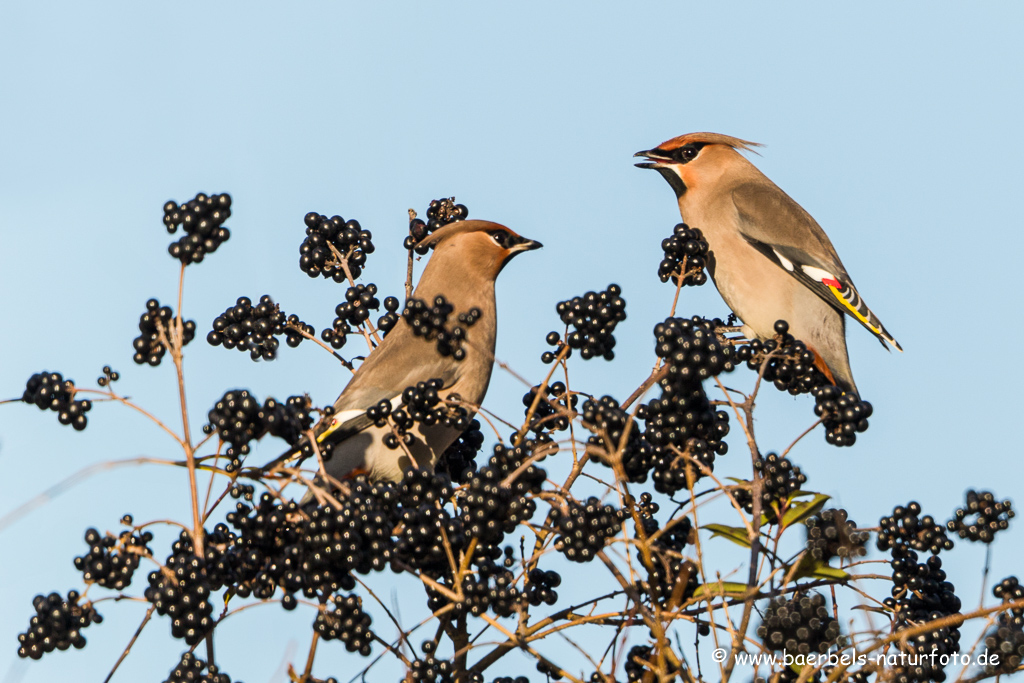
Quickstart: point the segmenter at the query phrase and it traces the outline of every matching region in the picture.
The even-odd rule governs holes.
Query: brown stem
[[[527,412],[523,425],[519,429],[516,435],[515,442],[517,445],[528,431],[534,415],[542,399],[546,397],[547,388],[552,376],[557,369],[560,362],[568,355],[570,348],[568,345],[564,345],[560,350],[548,373],[536,392]]]
[[[183,356],[182,351],[183,333],[182,307],[185,264],[180,267],[177,314],[173,322],[174,326],[173,331],[167,330],[158,323],[158,330],[163,342],[170,351],[176,372],[179,398],[183,429],[183,446],[187,465],[193,521],[193,542],[197,557],[204,557],[202,514],[200,510],[199,495],[197,486],[195,452],[191,439],[183,367]]]
[[[348,259],[344,256],[328,241],[329,247],[339,262],[349,282],[350,286],[355,287],[355,281],[348,264]],[[371,336],[364,325],[360,325],[359,328],[365,339],[371,353],[375,349],[375,344],[371,340]],[[372,335],[378,346],[381,341],[375,330],[373,330]]]
[[[122,653],[109,673],[104,680],[104,683],[109,683],[117,670],[128,654],[144,628],[150,620],[155,608],[152,604],[147,611],[142,621]]]
[[[320,346],[333,355],[346,368],[353,372],[355,371],[353,364],[347,360],[326,344],[315,336],[308,333],[298,325],[293,323],[286,323],[287,328],[294,331],[304,338],[312,341]]]
[[[310,680],[311,673],[319,638],[319,632],[314,630],[309,651],[307,656],[307,660],[300,682],[305,683]]]
[[[621,407],[624,409],[628,408],[631,404],[642,396],[655,384],[668,375],[669,367],[667,364],[655,368],[650,375],[623,403]]]

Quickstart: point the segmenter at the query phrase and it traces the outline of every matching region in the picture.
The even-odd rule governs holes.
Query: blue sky
[[[18,396],[32,372],[54,369],[87,384],[109,363],[123,373],[119,389],[175,423],[174,371],[132,365],[131,342],[147,298],[172,301],[177,276],[160,220],[163,201],[225,190],[234,197],[231,241],[187,275],[185,313],[202,330],[238,296],[271,293],[283,307],[322,329],[344,290],[298,271],[297,251],[307,210],[359,219],[377,238],[365,279],[400,296],[406,209],[452,193],[477,217],[501,222],[546,245],[507,267],[499,283],[499,356],[535,382],[542,376],[543,334],[556,327],[555,302],[617,281],[628,303],[615,363],[573,361],[574,382],[583,390],[625,397],[653,363],[650,329],[667,314],[673,291],[656,279],[660,241],[679,219],[670,189],[657,175],[633,168],[631,154],[685,132],[711,130],[766,144],[754,162],[823,224],[865,298],[907,351],[888,355],[860,328],[849,330],[851,360],[860,390],[876,407],[870,429],[853,449],[833,449],[816,433],[793,451],[811,482],[868,524],[912,497],[944,519],[971,485],[1020,500],[1018,424],[1024,365],[1004,358],[1024,332],[1014,309],[1022,244],[1017,196],[1022,183],[1020,4],[862,3],[841,7],[816,3],[485,4],[205,3],[6,3],[0,5],[0,310],[0,395]],[[36,664],[16,661],[15,635],[26,626],[33,594],[77,586],[73,563],[86,525],[113,529],[121,515],[184,518],[187,487],[178,470],[131,467],[101,472],[0,531],[0,682],[104,677],[145,612],[140,604],[108,605],[84,652],[53,655]],[[173,445],[145,421],[109,406],[95,406],[84,434],[57,425],[54,415],[18,405],[0,407],[1,516],[88,464],[136,456],[174,457]],[[209,346],[200,338],[188,348],[187,382],[194,424],[226,389],[246,386],[261,398],[309,392],[320,404],[334,400],[346,374],[310,343],[268,364]],[[268,681],[290,647],[306,649],[310,616],[267,606],[241,616],[219,642],[225,667],[234,680]],[[758,430],[763,450],[781,449],[811,421],[811,400],[768,393],[762,402]],[[178,658],[164,622],[150,625],[115,680],[162,680]],[[518,418],[523,389],[511,376],[496,371],[487,407]],[[711,286],[682,293],[680,313],[724,316],[727,310]],[[1012,529],[992,557],[996,579],[1020,568],[1021,529]],[[972,547],[959,552],[949,571],[955,583],[975,585],[985,553]],[[319,674],[351,670],[354,660],[328,652]],[[723,476],[744,476],[743,460],[722,459]],[[525,660],[510,660],[508,674],[533,670]]]

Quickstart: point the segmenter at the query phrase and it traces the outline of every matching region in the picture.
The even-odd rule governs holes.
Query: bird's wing
[[[876,336],[885,346],[885,342],[902,351],[900,345],[888,332],[862,299],[825,233],[809,214],[786,194],[777,188],[751,183],[734,188],[732,198],[738,214],[738,225],[740,233],[751,246],[788,273],[838,311],[850,315]]]
[[[373,423],[366,415],[367,409],[385,400],[390,401],[393,410],[402,404],[401,396],[405,388],[434,378],[443,380],[443,388],[449,388],[458,378],[461,365],[450,357],[443,357],[437,352],[435,342],[415,337],[403,319],[364,362],[335,402],[333,418],[321,430],[317,437],[319,443],[328,440],[337,443],[369,427]]]

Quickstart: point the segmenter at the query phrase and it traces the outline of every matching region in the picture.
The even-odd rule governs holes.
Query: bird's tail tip
[[[895,338],[882,328],[879,337],[882,342],[884,347],[888,350],[890,350],[888,346],[884,343],[886,342],[894,348],[902,353],[903,349],[902,347]]]

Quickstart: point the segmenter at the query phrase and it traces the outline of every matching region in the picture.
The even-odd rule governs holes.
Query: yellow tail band
[[[872,325],[858,310],[851,305],[847,299],[840,294],[840,290],[833,285],[827,284],[827,285],[839,302],[840,301],[850,313],[870,330],[877,335],[882,335],[881,330]]]

